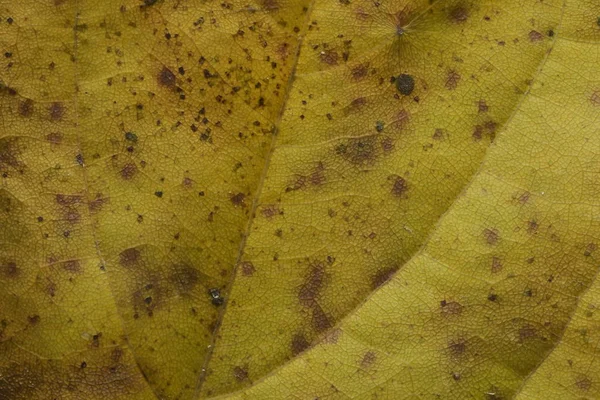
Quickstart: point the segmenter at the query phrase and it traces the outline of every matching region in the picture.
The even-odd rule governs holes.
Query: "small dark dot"
[[[14,21],[10,16],[8,19],[7,17],[7,22],[8,24],[12,24]]]
[[[137,142],[138,138],[136,134],[132,132],[126,132],[125,135],[126,140],[133,142]]]
[[[488,300],[491,301],[496,301],[497,299],[497,295],[495,294],[492,294],[488,295]]]
[[[44,221],[44,218],[42,216],[38,216],[40,217],[37,217],[37,221],[40,222],[40,223]]]
[[[410,75],[406,74],[402,74],[395,79],[395,81],[397,90],[403,95],[407,96],[413,92],[415,84],[414,78]]]
[[[199,194],[199,196],[205,196],[205,192],[203,191],[201,191],[197,194]]]
[[[157,191],[153,194],[156,194],[154,195],[160,198],[163,196],[163,192],[161,191]]]
[[[181,75],[184,75],[185,74],[185,70],[184,67],[180,67],[179,66],[178,71]]]
[[[83,370],[85,368],[87,367],[87,363],[85,361],[81,363],[80,366]]]
[[[384,123],[381,121],[377,121],[376,124],[376,131],[378,132],[382,132],[384,129]]]
[[[8,58],[12,57],[12,53],[11,52],[8,52],[4,53],[4,55],[7,59]]]
[[[548,34],[549,37],[553,37],[555,34],[556,33],[552,30],[550,30],[549,29]]]

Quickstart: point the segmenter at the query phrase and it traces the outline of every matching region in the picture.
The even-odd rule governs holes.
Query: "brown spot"
[[[242,193],[238,193],[230,196],[230,200],[234,206],[238,207],[236,206],[246,207],[245,200],[246,195]]]
[[[539,224],[534,220],[530,220],[532,221],[528,221],[528,225],[527,230],[529,234],[533,234],[537,233],[539,226]]]
[[[478,112],[480,113],[484,113],[488,112],[489,108],[489,107],[485,101],[486,100],[479,100],[477,104],[478,106]]]
[[[367,136],[369,137],[353,138],[349,139],[344,143],[340,144],[335,147],[335,152],[347,161],[359,165],[373,162],[377,157],[378,154],[376,140],[375,136]]]
[[[391,176],[387,179],[393,179],[394,181],[391,191],[392,195],[396,197],[401,197],[405,194],[408,189],[408,185],[405,179],[399,176]]]
[[[325,168],[322,162],[319,162],[312,173],[308,176],[302,175],[298,175],[293,185],[286,188],[286,192],[293,191],[306,188],[308,185],[315,186],[319,186],[324,183],[326,179],[324,173]]]
[[[279,3],[275,0],[261,0],[262,6],[263,4],[264,9],[269,10],[276,10],[280,8]]]
[[[400,130],[405,129],[408,125],[410,121],[410,115],[406,110],[402,109],[396,115],[395,119],[393,123],[393,127]]]
[[[459,315],[462,313],[463,307],[460,303],[453,301],[448,302],[444,300],[440,302],[440,304],[441,308],[444,315]]]
[[[463,339],[457,339],[459,340],[454,340],[449,343],[448,351],[449,350],[450,351],[450,355],[454,358],[455,358],[459,357],[465,353],[466,349],[466,341]]]
[[[326,64],[331,65],[337,65],[338,63],[339,56],[337,52],[333,50],[329,49],[328,50],[322,51],[319,56],[320,57],[320,61]]]
[[[451,9],[449,13],[449,18],[451,22],[456,23],[463,23],[467,20],[469,16],[469,12],[464,6],[460,5],[458,5]]]
[[[313,265],[311,270],[304,283],[301,287],[298,293],[298,298],[301,304],[306,307],[312,307],[316,305],[316,300],[324,282],[325,273],[323,264],[318,263],[318,264]]]
[[[351,102],[350,107],[353,108],[360,108],[365,105],[367,104],[367,99],[364,97],[358,97]]]
[[[320,333],[325,331],[331,328],[332,324],[329,318],[323,310],[321,306],[315,303],[312,310],[312,317],[311,321],[312,325],[316,332]]]
[[[81,272],[81,266],[79,261],[77,260],[70,260],[63,263],[63,268],[67,271],[73,273],[77,273]]]
[[[360,64],[352,68],[351,73],[353,79],[357,81],[362,79],[367,76],[368,70],[368,64]]]
[[[327,333],[323,339],[322,343],[327,344],[336,344],[341,336],[342,334],[342,330],[338,328],[336,328]]]
[[[389,280],[390,280],[395,273],[399,269],[396,267],[389,267],[378,270],[371,280],[371,286],[373,290],[381,286]]]
[[[46,136],[46,140],[50,143],[56,145],[57,145],[61,144],[63,137],[61,133],[57,132],[54,132],[47,135]]]
[[[544,35],[537,31],[533,30],[529,32],[529,38],[530,42],[538,42],[543,40],[544,39]]]
[[[535,338],[537,337],[537,331],[533,326],[529,325],[526,325],[519,329],[519,338],[520,342],[522,342],[528,339]]]
[[[123,350],[122,349],[117,347],[111,353],[110,357],[111,361],[115,363],[119,362],[122,358],[123,354]]]
[[[492,259],[491,271],[492,273],[496,273],[500,272],[503,268],[503,264],[500,258],[494,256]]]
[[[527,203],[530,197],[530,192],[524,192],[519,196],[518,201],[523,204]]]
[[[284,61],[288,58],[290,51],[290,47],[288,43],[283,43],[279,45],[276,51],[279,56],[280,59]]]
[[[243,368],[239,366],[237,366],[233,368],[233,374],[235,378],[238,382],[241,382],[247,379],[248,379],[248,372],[246,368]]]
[[[9,278],[13,278],[17,277],[20,273],[20,269],[17,266],[15,262],[9,262],[1,264],[0,265],[0,269],[3,273],[3,274]]]
[[[435,130],[433,136],[432,134],[432,139],[439,141],[443,140],[444,138],[444,132],[443,130],[438,128],[438,129]]]
[[[0,139],[0,170],[3,170],[7,167],[16,168],[20,168],[25,165],[19,160],[20,153],[16,143],[16,139]]]
[[[587,257],[591,256],[592,253],[597,249],[597,245],[594,243],[589,243],[586,247],[586,248],[583,254]]]
[[[75,209],[69,207],[64,211],[63,216],[64,214],[64,220],[71,224],[75,224],[79,223],[81,218],[81,214]]]
[[[163,68],[158,75],[158,83],[163,86],[171,89],[175,88],[176,84],[176,77],[174,73],[169,69],[167,67],[163,67]]]
[[[245,261],[241,263],[241,267],[242,275],[248,277],[253,275],[255,271],[255,268],[252,263],[248,261]]]
[[[583,375],[577,379],[575,385],[576,383],[577,388],[583,391],[589,391],[592,385],[592,382],[587,376]]]
[[[487,228],[483,231],[483,235],[485,239],[488,244],[493,245],[497,244],[498,241],[500,237],[499,234],[498,230],[494,228]]]
[[[385,153],[389,153],[394,150],[394,143],[391,137],[385,136],[381,141],[381,147],[384,152]]]
[[[18,112],[21,116],[26,118],[30,117],[33,113],[34,109],[34,104],[33,100],[29,99],[20,102],[19,105]]]
[[[54,121],[56,121],[61,120],[64,114],[65,110],[63,104],[59,102],[53,102],[49,108],[49,110],[50,118]]]
[[[600,106],[600,91],[595,91],[590,98],[590,100],[594,105],[599,106]]]
[[[137,172],[137,166],[133,163],[128,163],[123,166],[123,167],[120,172],[122,178],[126,180],[129,180],[133,178],[133,177]]]
[[[28,316],[28,320],[29,324],[33,325],[37,325],[38,324],[40,320],[40,316],[36,314],[37,315]]]
[[[301,333],[296,333],[292,338],[291,345],[292,353],[293,355],[297,355],[307,349],[310,345],[308,341],[305,336]]]
[[[185,264],[175,264],[171,269],[173,272],[171,276],[171,281],[174,283],[177,290],[180,294],[189,294],[194,288],[197,284],[199,279],[199,275],[197,270],[192,267]]]
[[[119,261],[122,266],[127,267],[131,267],[135,265],[139,260],[140,256],[140,252],[138,249],[134,248],[130,248],[123,251],[119,254]]]
[[[193,180],[191,178],[187,177],[185,177],[182,182],[182,185],[187,188],[190,188],[192,186],[193,182]]]
[[[368,368],[374,364],[376,360],[376,353],[373,351],[367,351],[364,355],[360,363],[361,368],[365,368],[364,369]]]
[[[454,90],[456,89],[461,78],[460,74],[453,70],[450,70],[448,73],[445,85],[446,88],[450,90]]]
[[[59,205],[64,206],[69,206],[81,203],[83,200],[83,196],[81,195],[73,195],[57,194],[56,197],[56,201]]]
[[[271,218],[277,215],[282,215],[283,213],[276,204],[270,204],[262,206],[261,212],[263,216],[267,218]]]
[[[54,0],[54,4],[55,6],[59,6],[65,3],[67,1],[65,0]]]
[[[90,201],[88,205],[88,207],[91,213],[95,213],[101,210],[103,206],[108,200],[108,198],[104,198],[101,193],[97,193],[95,199]]]

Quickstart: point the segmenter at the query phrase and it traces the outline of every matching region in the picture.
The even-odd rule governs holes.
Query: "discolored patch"
[[[297,175],[294,183],[290,186],[286,187],[286,192],[304,189],[310,186],[320,186],[325,183],[326,179],[324,172],[325,168],[322,162],[319,162],[313,171],[310,175]]]
[[[413,76],[406,74],[402,74],[395,78],[395,84],[397,89],[402,95],[406,96],[410,95],[413,91],[415,86],[415,81]]]
[[[600,91],[596,91],[591,95],[590,100],[594,106],[600,106]]]
[[[408,189],[408,185],[405,179],[402,177],[395,175],[391,176],[387,178],[393,181],[391,192],[394,197],[402,198]]]
[[[352,77],[355,81],[358,81],[366,77],[368,72],[368,64],[359,64],[351,69],[351,73]]]
[[[264,217],[268,219],[269,219],[277,215],[283,215],[283,211],[279,209],[278,205],[274,204],[266,204],[268,205],[263,205],[261,208],[261,212]]]
[[[491,268],[491,272],[494,273],[499,273],[503,268],[503,264],[500,258],[494,256],[492,259]]]
[[[316,332],[321,333],[331,328],[332,326],[330,319],[324,311],[321,306],[315,303],[315,304],[312,308],[312,314],[311,323]]]
[[[318,263],[313,265],[309,274],[306,278],[298,293],[299,303],[306,307],[312,307],[316,305],[316,300],[324,283],[325,273],[324,265]]]
[[[241,366],[237,366],[233,368],[233,374],[235,378],[238,382],[241,382],[248,379],[248,372],[247,368],[239,367]]]
[[[457,72],[454,70],[449,70],[446,78],[445,87],[449,90],[455,90],[457,87],[461,79],[461,75]]]
[[[5,277],[11,278],[15,278],[19,276],[20,274],[20,270],[15,262],[7,262],[0,264],[0,270]]]
[[[125,180],[131,180],[136,174],[138,170],[137,166],[133,163],[126,163],[122,168],[120,172],[121,177]]]
[[[234,194],[230,195],[230,200],[233,205],[237,207],[246,207],[245,198],[246,198],[245,194],[241,193],[236,193],[238,194]]]
[[[321,51],[319,55],[320,62],[330,65],[338,65],[339,55],[336,51],[331,49],[326,49],[328,50]]]
[[[56,145],[58,145],[62,143],[63,137],[62,133],[58,132],[53,132],[46,135],[46,140],[50,143]]]
[[[543,40],[544,39],[544,35],[537,31],[533,30],[531,31],[530,31],[528,36],[530,42],[538,42]]]
[[[481,113],[485,113],[489,111],[489,107],[486,102],[485,100],[480,100],[477,102],[478,112]]]
[[[72,273],[77,273],[81,272],[81,265],[79,261],[77,260],[70,260],[63,263],[63,265],[64,270],[65,270]]]
[[[241,269],[242,275],[248,277],[253,276],[254,272],[256,271],[254,265],[249,261],[245,261],[241,263]]]
[[[23,167],[24,165],[20,159],[20,153],[19,149],[17,145],[17,140],[10,138],[0,139],[0,170],[5,170],[9,168],[17,169]]]
[[[483,232],[483,236],[488,245],[495,245],[498,243],[500,236],[498,230],[494,228],[485,228]]]
[[[376,358],[376,353],[373,351],[367,351],[363,356],[363,357],[360,363],[361,368],[366,369],[372,366],[376,361],[377,357]]]
[[[278,10],[280,7],[278,1],[274,0],[260,0],[262,5],[263,5],[263,8],[268,11]]]
[[[19,115],[25,118],[27,118],[31,117],[34,111],[34,104],[33,100],[29,99],[20,102],[18,107],[18,111]]]
[[[310,345],[304,334],[300,333],[297,333],[292,337],[291,344],[292,355],[297,355],[307,349]]]
[[[461,5],[457,5],[451,9],[448,15],[449,19],[452,23],[461,24],[467,21],[469,17],[469,11],[465,6]]]
[[[135,248],[130,248],[123,251],[119,254],[119,261],[122,266],[127,267],[131,267],[138,263],[141,254],[139,250]]]
[[[74,194],[70,195],[64,194],[56,194],[55,199],[56,203],[64,207],[82,203],[83,201],[83,196],[79,194]]]
[[[40,316],[36,314],[37,315],[34,315],[28,316],[28,323],[31,325],[37,325],[40,321]]]
[[[449,343],[448,348],[449,353],[451,357],[455,359],[459,358],[466,352],[467,346],[466,341],[463,339],[456,339],[458,340],[453,340]]]
[[[396,113],[395,119],[393,123],[393,127],[396,129],[401,130],[405,129],[409,124],[410,120],[410,116],[409,112],[403,109],[402,109]]]
[[[62,119],[64,115],[65,111],[65,109],[62,103],[58,102],[53,102],[49,108],[48,110],[49,110],[50,119],[54,121],[58,121]]]
[[[592,386],[592,381],[586,375],[582,375],[577,378],[577,379],[575,383],[576,387],[581,390],[584,391],[589,391]]]
[[[159,85],[163,86],[170,89],[174,89],[176,86],[176,77],[174,73],[168,68],[165,65],[159,73],[157,78]]]
[[[520,328],[518,333],[519,335],[519,342],[523,342],[529,339],[537,338],[538,337],[537,330],[531,325],[527,324]]]
[[[171,280],[174,284],[176,289],[181,295],[190,294],[198,283],[199,279],[199,274],[197,270],[190,266],[185,264],[175,264],[169,270],[173,272],[170,277]]]
[[[358,165],[371,163],[375,161],[378,155],[378,148],[375,136],[369,136],[365,137],[348,139],[345,143],[340,144],[335,147],[336,154],[341,156],[345,160]]]
[[[377,271],[375,275],[371,279],[371,288],[376,289],[381,286],[392,278],[392,277],[398,269],[397,267],[390,267],[386,268],[383,268]]]
[[[355,98],[350,104],[350,108],[353,109],[357,109],[362,107],[366,105],[367,103],[367,99],[364,97],[357,97],[359,98]]]
[[[462,313],[463,307],[460,303],[453,301],[451,301],[447,302],[446,300],[442,300],[440,303],[441,310],[443,314],[448,316],[455,315],[459,315]]]

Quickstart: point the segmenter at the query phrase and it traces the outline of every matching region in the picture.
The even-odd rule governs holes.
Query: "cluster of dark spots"
[[[240,266],[241,268],[241,272],[243,276],[248,277],[253,276],[253,275],[256,270],[252,262],[248,261],[243,261]]]
[[[63,263],[63,269],[67,271],[73,273],[77,273],[81,272],[81,265],[79,261],[77,260],[68,260]]]
[[[498,230],[494,228],[485,228],[483,232],[483,236],[486,243],[490,245],[496,245],[500,239],[500,235]]]
[[[269,204],[262,206],[261,212],[264,217],[268,219],[272,218],[275,216],[284,214],[283,210],[279,209],[278,205],[274,204]]]
[[[246,203],[245,201],[246,195],[242,192],[230,195],[230,200],[233,205],[237,207],[246,207]]]
[[[538,42],[543,40],[544,39],[544,35],[537,31],[533,30],[531,31],[530,31],[528,36],[531,43],[532,42]]]
[[[489,121],[481,125],[476,125],[473,132],[472,136],[474,140],[478,142],[485,136],[489,137],[491,143],[495,140],[497,125],[494,121]]]
[[[397,265],[392,267],[382,268],[376,272],[371,279],[371,288],[376,289],[380,287],[385,283],[390,280],[395,273],[398,269]]]
[[[367,76],[368,72],[368,64],[364,63],[366,64],[360,64],[352,68],[351,71],[352,78],[356,81],[360,80]]]
[[[34,109],[34,104],[33,100],[29,99],[20,102],[18,108],[18,112],[20,116],[27,118],[31,117],[33,113]]]
[[[406,74],[402,74],[395,78],[395,84],[397,89],[399,93],[405,96],[409,95],[413,92],[415,85],[415,81],[413,76]]]
[[[389,180],[393,182],[391,190],[391,194],[395,197],[402,198],[408,190],[408,184],[404,178],[400,176],[396,175],[392,175],[388,177],[388,181]]]
[[[248,379],[248,372],[247,367],[245,367],[237,366],[233,368],[233,374],[235,378],[238,382],[241,382],[247,379]]]
[[[336,154],[341,156],[345,160],[357,165],[369,163],[373,162],[377,158],[378,152],[376,140],[375,136],[365,136],[367,137],[353,138],[349,139],[344,143],[337,145],[335,149]]]
[[[172,89],[176,88],[176,77],[174,73],[168,68],[167,67],[163,67],[163,69],[159,72],[158,77],[158,81],[159,85]]]
[[[120,172],[121,177],[125,180],[129,180],[133,178],[137,172],[138,170],[136,164],[132,163],[126,163],[122,168]]]
[[[119,254],[119,262],[122,266],[127,268],[132,267],[136,265],[140,259],[141,254],[139,250],[135,248],[130,248],[123,251]]]
[[[171,281],[173,282],[178,293],[185,295],[190,294],[198,283],[199,279],[199,274],[197,270],[190,266],[185,264],[175,264],[169,270],[173,272],[170,277]]]
[[[454,90],[457,88],[458,84],[461,79],[461,75],[457,72],[454,70],[449,70],[446,78],[445,87],[449,90]]]
[[[376,353],[373,351],[367,351],[363,356],[363,357],[360,363],[361,368],[366,369],[373,365],[376,361],[377,357],[376,358]]]
[[[150,275],[145,277],[141,276],[140,277],[138,285],[138,289],[134,291],[132,295],[134,312],[133,319],[139,319],[139,310],[144,310],[149,318],[154,315],[154,310],[161,305],[162,299],[164,295],[164,291],[160,284],[158,277]],[[148,283],[143,284],[144,281]]]
[[[310,344],[307,339],[303,333],[297,333],[293,335],[291,342],[291,347],[292,353],[293,355],[297,355],[304,351],[305,350],[310,346]]]
[[[339,55],[335,50],[331,49],[327,49],[325,50],[324,50],[319,53],[319,57],[321,62],[329,65],[338,65]]]
[[[451,22],[458,24],[466,22],[469,17],[469,12],[467,8],[462,5],[457,5],[451,9],[448,15],[449,18]]]
[[[444,315],[459,315],[462,313],[463,307],[460,303],[454,301],[450,301],[442,300],[440,303],[441,310]]]
[[[294,182],[291,186],[286,187],[286,192],[294,191],[296,190],[305,189],[309,187],[320,186],[324,184],[326,180],[325,173],[324,175],[325,168],[322,162],[319,162],[312,172],[308,175],[297,175]]]

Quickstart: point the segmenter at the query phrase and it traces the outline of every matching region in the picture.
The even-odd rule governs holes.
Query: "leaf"
[[[0,2],[0,46],[4,55],[0,77],[0,213],[0,281],[0,397],[11,399],[59,399],[334,398],[598,398],[597,333],[598,282],[600,111],[599,5],[591,0],[502,1],[320,1],[196,2],[177,0],[64,0]]]

